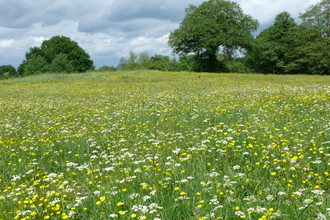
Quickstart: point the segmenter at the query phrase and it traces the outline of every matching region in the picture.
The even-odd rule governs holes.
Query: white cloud
[[[132,39],[129,43],[129,47],[126,48],[126,51],[129,51],[131,47],[135,49],[133,51],[136,53],[141,53],[145,51],[153,51],[154,53],[149,55],[153,55],[155,53],[160,54],[167,55],[169,55],[170,51],[170,50],[167,46],[167,42],[168,34],[165,35],[157,38],[143,37],[145,36],[143,36]],[[127,56],[127,54],[124,55]]]
[[[0,48],[3,48],[10,47],[14,41],[13,39],[8,39],[10,40],[0,40]]]
[[[296,23],[300,12],[302,12],[308,8],[309,6],[320,1],[317,0],[302,0],[298,1],[278,0],[251,0],[247,1],[243,0],[236,0],[240,4],[242,8],[245,13],[249,14],[259,21],[261,26],[268,25],[275,20],[276,15],[284,11],[286,11],[290,13],[292,17],[296,19]]]

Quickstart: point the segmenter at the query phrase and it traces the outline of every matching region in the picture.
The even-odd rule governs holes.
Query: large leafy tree
[[[238,4],[234,2],[223,0],[210,0],[204,2],[199,6],[190,5],[185,11],[186,15],[180,24],[179,28],[170,33],[168,44],[173,48],[173,52],[183,57],[190,53],[194,53],[197,62],[199,66],[199,71],[206,71],[217,72],[223,70],[220,62],[218,61],[217,56],[220,53],[231,58],[237,50],[246,49],[250,49],[253,38],[251,33],[257,29],[258,25],[258,21],[254,19],[249,15],[244,14],[242,10]]]
[[[44,53],[45,60],[49,63],[51,63],[56,56],[60,54],[66,54],[68,59],[71,63],[75,72],[84,72],[93,68],[93,61],[90,59],[90,55],[83,50],[78,44],[77,42],[73,41],[68,37],[62,36],[55,36],[51,38],[51,39],[43,41],[42,46],[41,44],[41,49]]]
[[[271,26],[260,33],[255,40],[253,49],[248,52],[247,60],[247,64],[249,67],[257,72],[268,73],[273,73],[282,74],[286,73],[286,67],[291,60],[287,57],[287,53],[292,49],[291,45],[292,39],[289,34],[292,28],[296,27],[297,25],[294,20],[288,12],[282,12],[277,15],[274,22]]]
[[[44,41],[40,47],[32,47],[25,55],[25,59],[19,67],[18,71],[20,75],[28,75],[41,73],[49,71],[50,72],[84,72],[94,68],[93,63],[94,62],[90,59],[90,55],[83,50],[78,44],[77,42],[73,41],[68,37],[62,36],[55,36],[50,39]]]

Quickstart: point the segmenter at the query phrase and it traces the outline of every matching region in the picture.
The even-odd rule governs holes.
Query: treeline
[[[150,57],[147,51],[146,51],[138,55],[130,50],[128,59],[121,57],[119,64],[117,68],[104,66],[98,70],[103,71],[126,70],[144,70],[142,69],[165,71],[185,71],[198,72],[198,64],[195,59],[195,55],[189,55],[179,58],[156,54]],[[237,58],[230,60],[225,60],[225,56],[218,55],[219,62],[223,62],[225,64],[226,72],[249,73],[253,71],[246,67],[244,63],[245,58]]]
[[[281,12],[275,18],[273,24],[263,31],[256,37],[252,37],[251,33],[258,25],[258,21],[245,14],[235,2],[216,0],[209,0],[198,7],[191,5],[186,10],[187,15],[183,20],[178,29],[170,33],[169,44],[178,58],[155,54],[151,58],[146,51],[138,55],[131,51],[128,59],[120,58],[118,69],[127,70],[147,69],[167,71],[221,72],[281,74],[313,74],[330,75],[330,0],[324,0],[310,7],[300,14],[301,24],[297,24],[288,11]],[[236,16],[230,17],[233,13]]]
[[[330,75],[330,0],[321,0],[318,4],[312,5],[300,14],[301,24],[297,24],[288,12],[279,13],[271,26],[261,32],[256,38],[251,34],[258,29],[259,22],[243,12],[238,3],[224,0],[209,0],[204,2],[199,6],[190,5],[186,10],[186,15],[178,28],[170,33],[168,43],[176,57],[172,57],[156,54],[150,57],[147,51],[138,55],[130,51],[128,59],[121,57],[118,67],[108,66],[101,67],[98,71],[134,70],[145,69],[165,71],[224,72],[278,74],[315,74]],[[13,76],[24,76],[48,72],[57,73],[83,72],[96,69],[90,57],[78,44],[67,37],[61,36],[55,36],[50,39],[44,41],[40,47],[33,47],[25,54],[25,58],[17,70],[10,65],[0,66],[0,78],[7,78]]]
[[[259,73],[288,74],[319,74],[330,75],[330,0],[323,0],[316,4],[309,7],[305,12],[301,13],[299,17],[303,22],[298,25],[288,12],[279,13],[271,26],[264,30],[255,38],[251,33],[259,27],[259,22],[243,12],[239,5],[235,2],[220,0],[210,0],[204,2],[199,6],[190,5],[186,10],[186,15],[180,24],[179,28],[170,33],[168,43],[173,48],[173,52],[181,57],[185,57],[188,54],[194,53],[194,60],[193,71],[218,72],[241,72],[241,69],[230,68],[233,61],[235,65],[235,53],[240,52],[244,66],[243,70],[251,71]]]

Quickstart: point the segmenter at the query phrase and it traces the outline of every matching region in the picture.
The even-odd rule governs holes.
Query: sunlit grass
[[[330,78],[323,76],[291,76],[228,74],[139,72],[93,73],[62,75],[52,74],[0,81],[0,219],[164,219],[300,219],[330,219],[329,197],[330,175]]]

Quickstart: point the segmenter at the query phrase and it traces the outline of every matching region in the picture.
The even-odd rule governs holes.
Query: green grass
[[[326,76],[231,74],[189,73],[138,71],[129,72],[70,74],[71,75],[51,74],[0,81],[0,219],[164,219],[271,219],[330,219],[330,168],[330,78]]]

